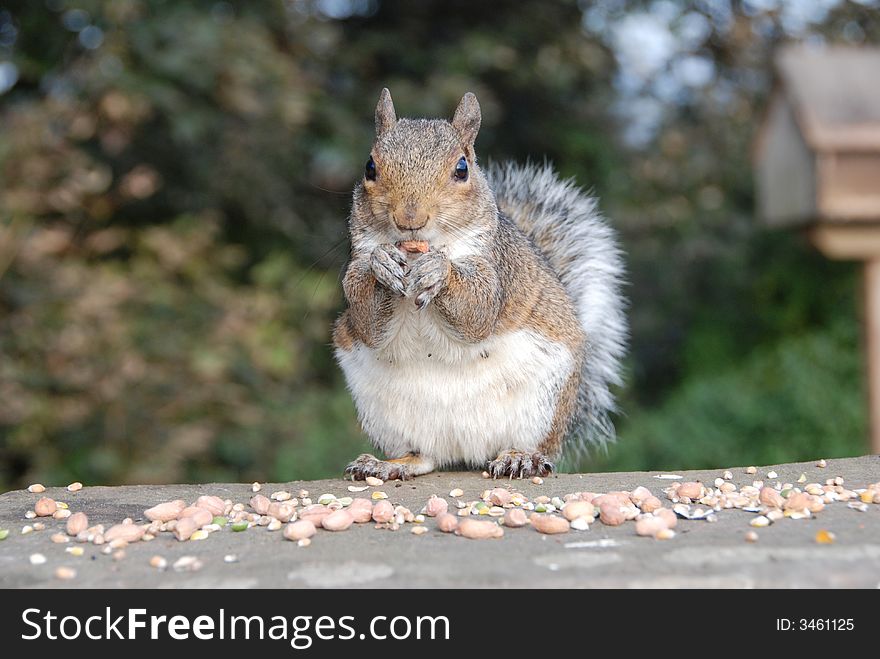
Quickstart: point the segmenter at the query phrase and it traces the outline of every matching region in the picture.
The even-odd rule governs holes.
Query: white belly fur
[[[353,396],[364,431],[387,457],[398,457],[412,451],[426,456],[440,466],[463,462],[473,465],[483,464],[504,449],[534,450],[550,431],[560,391],[572,373],[575,363],[569,348],[534,331],[520,330],[492,337],[476,345],[457,340],[431,306],[419,312],[410,300],[402,300],[384,344],[374,350],[356,342],[350,350],[335,351]]]

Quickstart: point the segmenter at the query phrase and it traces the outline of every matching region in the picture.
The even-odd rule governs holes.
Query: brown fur
[[[585,337],[571,301],[555,272],[526,236],[497,210],[493,194],[475,161],[474,143],[480,124],[479,104],[471,93],[464,97],[452,121],[396,119],[388,90],[383,90],[376,112],[377,135],[371,154],[377,173],[375,181],[364,179],[355,189],[350,222],[352,253],[343,283],[348,308],[336,323],[333,342],[339,350],[351,350],[357,341],[374,348],[381,342],[397,304],[432,304],[453,331],[464,341],[479,342],[491,335],[529,329],[570,347],[578,363],[584,359]],[[404,266],[398,278],[405,286],[403,297],[392,288],[399,284],[376,264],[376,243],[393,244],[403,240],[428,240],[432,250]],[[555,458],[574,417],[581,370],[580,363],[560,394],[551,431],[539,447],[541,452]],[[471,241],[477,254],[450,261],[443,244],[454,239]],[[461,156],[467,159],[469,174],[467,181],[456,180],[452,174]],[[419,459],[414,455],[390,461],[397,463]],[[362,460],[357,473],[365,472]]]

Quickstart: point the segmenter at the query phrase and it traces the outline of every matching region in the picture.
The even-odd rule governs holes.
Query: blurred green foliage
[[[796,235],[765,231],[754,217],[748,149],[769,87],[771,49],[786,38],[783,15],[756,13],[738,1],[725,28],[708,2],[509,2],[329,0],[248,3],[124,0],[10,2],[0,9],[0,62],[14,63],[17,80],[0,98],[0,490],[34,481],[108,483],[311,478],[332,475],[366,445],[329,346],[329,328],[341,304],[338,275],[345,257],[348,198],[372,140],[372,111],[379,88],[390,86],[399,112],[412,116],[448,116],[465,89],[478,93],[485,117],[477,149],[482,158],[546,158],[598,194],[621,234],[630,260],[632,343],[617,444],[577,468],[647,469],[729,465],[860,453],[865,449],[856,265],[827,262]],[[649,140],[633,146],[620,139],[634,119],[619,109],[624,90],[615,24],[672,6],[681,24],[693,13],[714,27],[690,50],[713,63],[713,81],[662,103],[663,114]],[[878,42],[877,12],[844,1],[810,27],[810,35]]]

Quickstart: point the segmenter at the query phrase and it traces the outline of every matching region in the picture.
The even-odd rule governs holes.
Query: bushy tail
[[[579,395],[579,407],[582,414],[579,425],[580,435],[590,443],[603,444],[614,437],[614,427],[609,415],[617,409],[609,386],[621,384],[620,365],[628,333],[622,292],[624,261],[614,231],[597,209],[597,201],[577,187],[571,180],[561,180],[550,165],[504,163],[489,165],[487,175],[499,208],[536,244],[555,270],[572,299],[587,337],[588,346]]]

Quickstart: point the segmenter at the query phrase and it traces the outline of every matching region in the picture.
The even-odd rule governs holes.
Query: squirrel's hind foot
[[[409,454],[401,458],[387,460],[381,460],[370,454],[362,454],[345,468],[345,475],[351,477],[352,480],[363,480],[371,476],[385,481],[396,480],[407,480],[419,475],[425,474],[433,470],[433,463],[419,455]]]
[[[555,466],[541,451],[527,452],[512,449],[501,452],[496,459],[489,462],[488,471],[493,478],[507,477],[512,478],[530,478],[536,476],[545,476],[554,471]]]

